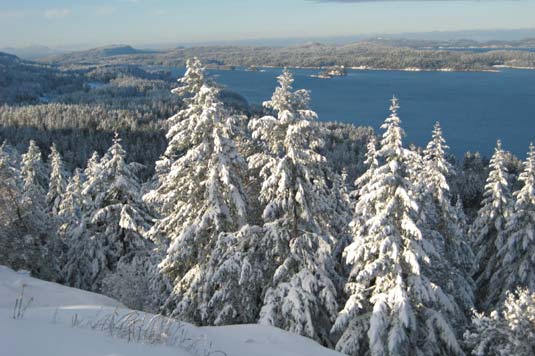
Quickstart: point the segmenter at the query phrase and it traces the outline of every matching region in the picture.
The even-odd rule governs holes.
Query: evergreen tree
[[[72,177],[69,177],[64,194],[61,198],[61,201],[58,208],[58,216],[62,221],[73,222],[78,222],[82,219],[83,199],[82,192],[83,186],[81,169],[76,169]]]
[[[165,300],[168,295],[167,290],[166,280],[162,279],[157,269],[158,259],[159,255],[148,249],[141,249],[127,258],[122,258],[118,261],[115,271],[109,273],[103,278],[102,285],[102,289],[105,294],[118,300],[129,308],[154,313],[159,313],[161,305]]]
[[[263,235],[254,240],[254,250],[264,249],[266,257],[259,261],[248,259],[248,263],[253,265],[252,270],[261,271],[268,279],[268,284],[260,314],[260,323],[272,325],[313,338],[327,344],[331,342],[329,332],[330,326],[336,317],[338,292],[336,287],[337,279],[332,253],[336,242],[335,236],[346,223],[343,209],[338,205],[341,199],[331,191],[336,178],[328,168],[324,157],[313,150],[321,143],[310,120],[317,115],[308,108],[308,92],[301,90],[293,92],[291,86],[293,79],[291,73],[285,70],[279,78],[279,85],[270,101],[263,104],[278,116],[268,116],[250,121],[253,137],[259,140],[267,150],[250,157],[250,168],[258,171],[262,180],[259,198],[264,205],[263,216]],[[262,267],[255,267],[262,261],[272,261],[271,270],[263,271]]]
[[[63,162],[60,153],[58,152],[55,144],[53,144],[51,148],[51,152],[49,156],[50,171],[50,175],[48,192],[46,197],[47,203],[49,210],[54,216],[58,215],[59,207],[63,196],[65,192],[66,185],[65,170],[64,172]]]
[[[19,204],[23,207],[24,215],[24,234],[22,238],[26,239],[26,243],[34,251],[33,256],[33,260],[29,269],[37,276],[46,279],[54,279],[58,278],[59,272],[58,268],[59,264],[57,259],[60,248],[56,236],[56,227],[54,222],[49,219],[46,206],[46,195],[44,187],[46,184],[46,172],[41,157],[41,153],[36,143],[32,140],[29,144],[27,152],[22,155],[20,176],[22,180],[22,193]]]
[[[155,164],[154,189],[144,196],[144,200],[159,213],[164,215],[172,213],[174,203],[173,194],[173,190],[164,193],[166,184],[165,182],[170,173],[171,165],[178,159],[182,157],[187,147],[182,146],[182,142],[176,142],[182,138],[179,131],[184,129],[182,122],[186,120],[191,116],[198,116],[202,114],[202,106],[195,102],[198,98],[198,94],[207,81],[205,77],[205,69],[197,58],[191,58],[186,61],[186,71],[183,77],[178,79],[179,86],[171,91],[182,98],[185,105],[185,107],[174,115],[167,119],[166,125],[168,129],[166,137],[168,143],[165,152]],[[167,194],[172,195],[167,198],[162,198]]]
[[[173,93],[179,96],[188,103],[192,103],[191,102],[196,93],[198,93],[206,81],[205,78],[205,69],[201,62],[197,57],[193,57],[186,61],[186,71],[184,75],[178,79],[179,86],[171,91]]]
[[[240,323],[256,323],[261,307],[261,299],[269,279],[273,272],[271,263],[266,263],[271,258],[278,258],[274,255],[270,255],[271,241],[264,233],[262,227],[245,225],[239,231],[231,233],[221,233],[217,238],[208,263],[209,276],[206,283],[212,291],[208,305],[213,315],[213,325],[226,325]]]
[[[145,199],[160,208],[161,217],[151,231],[150,236],[160,247],[169,244],[164,260],[160,263],[160,271],[170,279],[174,289],[164,308],[174,316],[203,325],[215,323],[220,318],[219,314],[228,310],[214,306],[213,296],[221,295],[226,281],[216,280],[210,265],[210,258],[219,234],[236,231],[247,222],[248,206],[243,180],[246,168],[245,162],[237,152],[233,138],[236,118],[231,116],[218,98],[219,90],[214,87],[201,83],[202,76],[193,74],[203,71],[196,60],[188,62],[187,78],[182,81],[192,87],[188,92],[193,94],[185,108],[169,119],[170,128],[167,135],[169,143],[164,155],[158,163],[158,187],[146,195]],[[233,289],[234,299],[241,291]]]
[[[371,135],[367,147],[366,157],[364,162],[367,168],[367,169],[355,182],[355,187],[356,189],[353,195],[358,197],[358,192],[362,187],[366,185],[373,175],[378,165],[377,154],[377,140],[375,135]]]
[[[515,202],[513,211],[507,219],[502,239],[499,243],[500,247],[496,255],[496,271],[490,278],[490,287],[487,292],[488,305],[495,305],[505,300],[508,291],[516,290],[518,288],[527,288],[530,292],[535,292],[535,242],[534,238],[535,220],[535,147],[531,143],[527,159],[524,163],[524,170],[519,177],[519,181],[523,183],[523,187],[514,193]]]
[[[423,174],[425,166],[424,157],[424,153],[422,149],[414,145],[410,145],[406,153],[407,177],[411,182],[413,186],[413,191],[416,198],[422,197],[429,193],[428,187],[426,186],[426,182]],[[425,212],[425,207],[421,208],[423,209],[419,209],[419,216],[421,219],[424,215],[423,212]],[[418,203],[427,203],[424,198],[419,200],[423,200]]]
[[[462,197],[458,194],[457,197],[456,202],[454,207],[456,216],[457,216],[461,230],[462,230],[463,235],[467,236],[471,236],[469,234],[469,227],[468,218],[466,215],[463,203]]]
[[[439,122],[436,122],[432,134],[432,138],[424,151],[424,173],[428,188],[435,200],[441,204],[447,204],[450,202],[449,191],[449,186],[446,179],[453,174],[453,168],[450,163],[446,160],[445,151],[449,148],[446,144]]]
[[[368,187],[367,185],[373,177],[378,166],[377,141],[375,135],[370,137],[368,142],[365,162],[367,169],[364,173],[357,178],[354,183],[355,189],[351,194],[351,195],[357,202],[361,194],[366,194]],[[358,214],[354,214],[353,218],[349,225],[350,230],[357,231],[360,226],[364,224],[366,220],[372,217],[376,212],[367,209],[372,207],[370,206],[365,206],[364,209],[360,210]],[[355,209],[354,204],[351,208]],[[351,242],[349,241],[344,248]]]
[[[195,143],[199,143],[199,136],[181,143],[184,136],[181,131],[190,130],[185,132],[186,136],[190,132],[194,134],[196,121],[188,120],[191,116],[200,117],[203,109],[200,96],[200,90],[206,82],[204,74],[205,70],[201,63],[197,58],[187,59],[186,66],[186,71],[184,76],[178,79],[180,86],[172,90],[175,94],[179,95],[184,99],[186,106],[181,110],[167,120],[168,131],[166,137],[168,144],[164,153],[156,163],[154,188],[143,197],[145,201],[162,215],[172,214],[176,200],[174,196],[176,186],[171,185],[167,182],[170,172],[172,164],[184,155],[187,150]],[[187,127],[188,124],[193,127]]]
[[[275,90],[270,101],[263,102],[263,105],[265,109],[275,114],[277,116],[266,116],[260,119],[250,121],[249,128],[251,129],[253,138],[263,145],[263,151],[254,159],[257,160],[261,157],[268,158],[273,156],[278,157],[283,157],[286,153],[284,145],[287,140],[287,129],[290,124],[297,122],[301,122],[305,125],[310,126],[310,120],[317,119],[317,114],[309,108],[310,95],[308,91],[303,89],[293,91],[292,85],[294,81],[292,73],[288,70],[284,69],[283,73],[277,78],[279,85]],[[319,142],[309,141],[312,149],[319,145]]]
[[[140,185],[130,166],[125,162],[126,153],[122,147],[117,133],[113,143],[98,165],[99,174],[88,178],[84,185],[83,193],[89,205],[85,205],[81,225],[75,226],[69,233],[68,240],[69,246],[66,257],[65,278],[69,284],[79,288],[97,291],[101,290],[102,279],[109,273],[115,271],[119,262],[123,260],[132,260],[137,253],[143,253],[149,247],[143,235],[150,226],[151,220],[141,199],[140,192]]]
[[[100,164],[101,158],[98,153],[99,152],[94,151],[86,163],[86,166],[81,177],[83,177],[83,182],[91,181],[95,181],[99,176],[102,173],[100,172],[102,168]],[[82,188],[83,209],[85,209],[90,206],[91,206],[92,202],[90,200],[90,196],[86,194],[83,194],[83,185]]]
[[[471,233],[476,254],[474,271],[473,275],[476,282],[476,294],[479,306],[485,310],[491,309],[490,290],[496,287],[489,284],[492,277],[497,271],[497,253],[503,246],[503,234],[506,222],[509,217],[511,210],[511,197],[508,179],[508,174],[505,164],[505,153],[502,148],[501,142],[498,140],[495,152],[490,161],[490,171],[486,182],[484,196],[481,207],[474,222],[471,227]]]
[[[455,296],[455,301],[462,311],[457,314],[460,323],[466,322],[465,317],[473,307],[473,282],[470,277],[474,256],[463,230],[457,211],[452,204],[450,189],[447,179],[455,174],[452,167],[445,157],[445,152],[448,148],[442,134],[441,128],[438,122],[434,126],[431,140],[424,151],[423,168],[419,175],[421,179],[423,191],[420,191],[419,202],[422,218],[420,222],[420,227],[428,237],[432,239],[439,253],[438,259],[432,263],[436,274],[435,283],[440,285],[449,293]]]
[[[95,150],[91,156],[86,165],[86,169],[84,170],[84,174],[87,179],[90,180],[99,175],[100,165],[100,158],[97,152]]]
[[[56,219],[58,224],[57,233],[61,247],[60,261],[61,269],[61,278],[65,282],[67,273],[65,267],[69,258],[68,254],[69,250],[73,245],[76,240],[74,237],[79,237],[82,231],[86,227],[83,223],[83,208],[84,200],[82,194],[82,173],[80,169],[76,169],[73,175],[69,177],[64,196],[63,196],[59,205]]]
[[[22,221],[25,214],[21,205],[20,205],[22,197],[22,180],[20,176],[20,172],[17,168],[15,160],[10,153],[5,142],[0,147],[0,182],[1,192],[0,196],[1,206],[0,212],[2,215],[0,219],[1,225],[5,228],[13,224],[17,220]]]
[[[403,132],[397,112],[399,106],[395,97],[391,106],[391,114],[382,126],[385,130],[381,142],[381,147],[377,153],[379,164],[370,180],[361,190],[361,194],[356,206],[355,215],[359,216],[363,210],[368,217],[364,223],[353,226],[353,242],[345,249],[346,261],[352,268],[346,288],[349,297],[333,328],[333,332],[340,334],[337,349],[349,355],[446,355],[463,354],[452,327],[450,317],[456,311],[453,298],[434,282],[431,261],[439,253],[432,241],[422,234],[417,224],[419,206],[412,196],[413,186],[407,178],[409,174],[408,158],[411,153],[402,146]]]
[[[27,219],[27,211],[28,207],[22,198],[22,180],[14,159],[5,142],[0,147],[0,260],[4,264],[16,270],[21,269],[31,270],[32,265],[35,261],[35,254],[39,255],[39,246],[35,244],[34,239],[25,239],[24,237],[31,229],[30,223]]]
[[[343,168],[340,175],[340,193],[341,197],[348,207],[351,205],[352,199],[352,195],[349,189],[348,180],[348,176],[347,169]]]
[[[23,191],[25,198],[29,199],[35,207],[36,211],[43,212],[47,210],[44,209],[45,203],[45,192],[43,187],[46,182],[46,175],[44,166],[42,160],[40,151],[34,140],[31,140],[29,146],[28,151],[22,155],[21,172],[23,183]]]
[[[465,339],[467,347],[471,350],[471,354],[475,356],[504,356],[508,355],[523,356],[530,356],[535,354],[535,293],[531,293],[528,289],[519,289],[512,293],[507,291],[505,302],[500,304],[488,317],[482,313],[476,313],[472,321],[472,325],[465,334]]]

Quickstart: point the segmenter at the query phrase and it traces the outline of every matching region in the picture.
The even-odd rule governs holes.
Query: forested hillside
[[[46,92],[52,94],[59,94],[81,89],[83,83],[76,75],[56,70],[50,66],[21,60],[15,56],[0,52],[0,103],[5,103],[36,102],[40,100],[46,100],[41,95]]]
[[[5,141],[0,150],[0,264],[29,271],[36,277],[111,296],[131,308],[161,314],[200,326],[256,323],[273,326],[307,337],[348,355],[534,355],[535,338],[535,247],[533,230],[535,213],[535,147],[526,142],[527,157],[523,162],[506,151],[499,140],[490,161],[475,153],[467,153],[462,161],[452,157],[438,121],[426,147],[407,147],[404,140],[402,103],[393,97],[380,132],[347,124],[321,123],[310,105],[310,92],[293,88],[293,73],[284,69],[271,98],[260,107],[251,106],[237,94],[225,92],[207,73],[199,58],[190,58],[176,89],[162,72],[121,65],[62,69],[46,66],[45,74],[68,78],[76,90],[38,88],[34,94],[53,93],[48,103],[7,95],[2,97],[0,134]],[[32,73],[34,66],[6,56],[9,66],[21,66],[20,73]],[[274,65],[290,64],[274,58]],[[247,61],[243,53],[233,54]]]
[[[341,45],[315,43],[286,47],[250,46],[205,46],[183,47],[151,53],[145,53],[122,46],[116,47],[117,55],[109,48],[70,53],[41,59],[45,63],[55,64],[67,69],[78,68],[82,65],[116,65],[121,64],[178,67],[184,66],[186,59],[195,56],[201,59],[209,67],[232,69],[237,66],[246,67],[254,66],[289,67],[305,67],[314,68],[336,66],[376,69],[394,69],[398,70],[413,69],[430,70],[481,71],[496,70],[495,66],[535,68],[535,53],[523,50],[511,51],[501,49],[485,52],[447,50],[447,48],[425,48],[413,42],[385,41],[364,41]]]

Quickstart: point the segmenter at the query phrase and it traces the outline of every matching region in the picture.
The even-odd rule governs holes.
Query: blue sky
[[[0,0],[0,46],[23,46],[33,44],[56,46],[79,44],[91,44],[98,45],[124,43],[135,44],[168,43],[184,43],[210,41],[267,38],[320,37],[383,33],[416,32],[481,29],[535,28],[535,0],[481,0],[477,1],[429,0],[406,1],[398,0],[383,1],[335,0],[196,0],[192,1],[174,0]]]

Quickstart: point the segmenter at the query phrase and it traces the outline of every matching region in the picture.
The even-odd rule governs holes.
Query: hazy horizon
[[[392,33],[371,33],[356,35],[337,36],[293,37],[251,38],[236,40],[219,40],[192,42],[134,42],[71,43],[57,46],[49,45],[45,43],[32,43],[10,46],[0,46],[0,50],[6,50],[11,49],[15,50],[34,49],[40,48],[66,52],[84,50],[102,47],[128,45],[139,49],[156,50],[163,50],[183,46],[188,47],[210,45],[241,45],[246,46],[250,45],[261,46],[287,46],[303,44],[314,42],[329,44],[345,44],[378,37],[423,40],[472,40],[482,42],[495,40],[504,41],[515,41],[535,37],[535,28],[528,28],[487,30],[473,30],[469,29],[453,31],[414,32]]]
[[[535,2],[527,0],[483,0],[479,1],[423,0],[412,1],[390,0],[378,1],[344,0],[333,1],[323,0],[276,0],[269,2],[237,0],[218,1],[208,0],[191,3],[179,3],[168,0],[98,0],[90,3],[84,2],[74,4],[65,0],[22,0],[12,4],[0,4],[0,32],[11,34],[0,39],[0,47],[24,47],[32,45],[41,45],[53,48],[80,46],[98,46],[116,43],[136,45],[167,44],[181,44],[268,41],[282,39],[308,39],[342,37],[362,37],[380,34],[429,33],[475,31],[503,31],[525,29],[535,29]]]

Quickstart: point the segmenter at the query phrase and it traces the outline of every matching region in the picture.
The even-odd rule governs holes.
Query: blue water
[[[505,148],[524,159],[530,141],[535,141],[535,70],[504,70],[498,73],[488,72],[414,72],[392,71],[350,71],[348,76],[325,80],[311,77],[317,70],[298,69],[293,71],[295,75],[295,88],[305,88],[311,90],[311,105],[322,121],[338,121],[371,126],[377,129],[388,114],[389,100],[394,93],[400,100],[400,114],[406,134],[406,142],[424,146],[429,139],[434,122],[440,121],[451,152],[460,158],[467,151],[478,151],[487,156],[491,155],[497,139],[502,139]],[[241,94],[251,103],[259,103],[269,99],[276,85],[276,78],[281,69],[266,69],[265,72],[228,71],[216,70],[210,71],[220,83]]]

